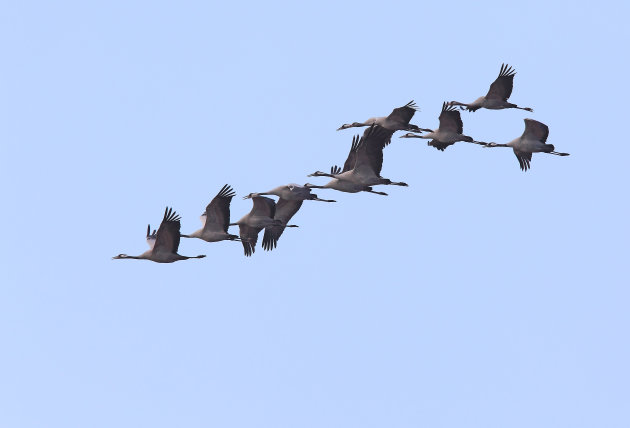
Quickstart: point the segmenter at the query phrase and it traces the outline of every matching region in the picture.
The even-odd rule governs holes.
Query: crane
[[[492,142],[487,144],[485,147],[512,147],[517,158],[522,171],[527,171],[530,167],[531,158],[533,153],[541,152],[559,156],[569,156],[569,153],[555,152],[555,148],[553,144],[546,144],[549,132],[548,126],[538,121],[531,119],[524,119],[525,125],[525,130],[521,136],[505,144],[499,144]]]
[[[502,64],[499,75],[491,85],[487,94],[468,104],[455,101],[451,101],[448,105],[456,105],[463,109],[473,112],[481,108],[492,109],[494,110],[512,108],[520,109],[533,112],[533,109],[526,107],[521,107],[507,101],[511,94],[513,89],[513,82],[516,71],[511,67],[506,64]]]
[[[276,205],[273,199],[262,196],[252,196],[253,206],[250,212],[244,216],[238,221],[229,225],[239,225],[240,237],[244,250],[245,256],[250,256],[255,252],[255,248],[257,241],[259,232],[266,227],[275,225],[279,226],[283,225],[282,221],[274,219],[276,209]],[[284,227],[298,227],[294,225],[287,225]]]
[[[150,260],[159,263],[170,263],[181,260],[185,260],[195,258],[203,258],[207,256],[201,255],[192,257],[184,256],[177,253],[180,240],[180,216],[171,208],[167,207],[163,219],[157,232],[150,233],[151,229],[149,224],[147,231],[147,235],[146,239],[150,249],[138,256],[131,256],[124,254],[117,255],[112,259],[139,259]]]
[[[375,117],[367,119],[365,122],[355,122],[351,124],[344,124],[336,130],[337,131],[354,127],[359,127],[370,126],[374,124],[382,127],[387,130],[391,131],[390,138],[386,141],[385,146],[391,141],[391,134],[396,131],[400,130],[409,131],[415,131],[417,132],[421,129],[417,126],[409,123],[418,108],[413,100],[403,106],[396,108],[387,116],[383,117]]]
[[[374,124],[366,130],[360,139],[358,135],[353,138],[351,149],[343,169],[333,165],[330,173],[317,171],[308,176],[325,176],[333,178],[330,182],[323,186],[316,186],[307,182],[306,186],[312,188],[329,188],[344,192],[353,193],[364,191],[381,195],[387,195],[386,193],[374,191],[371,186],[381,184],[388,185],[409,186],[403,182],[393,182],[389,179],[380,176],[383,159],[383,149],[392,132]]]
[[[226,184],[221,189],[218,193],[207,206],[205,211],[201,216],[202,228],[189,235],[181,235],[182,237],[191,238],[198,238],[208,242],[216,242],[224,240],[236,240],[240,239],[237,235],[229,234],[228,230],[230,219],[230,203],[235,194],[232,188]]]
[[[439,126],[437,130],[434,130],[421,128],[422,131],[427,133],[422,135],[407,133],[399,138],[416,138],[431,139],[427,144],[434,147],[442,152],[449,146],[456,142],[461,141],[483,145],[487,144],[473,139],[474,138],[462,134],[463,130],[463,124],[460,113],[453,107],[444,102],[442,108],[439,118]]]

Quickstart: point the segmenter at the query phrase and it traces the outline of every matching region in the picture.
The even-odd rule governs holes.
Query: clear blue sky
[[[268,2],[5,2],[0,15],[0,172],[4,230],[0,255],[0,426],[16,428],[205,427],[393,427],[566,428],[630,426],[628,246],[628,149],[627,134],[628,7],[625,3],[483,2],[319,2],[308,5]],[[315,181],[306,174],[344,162],[354,131],[334,132],[341,124],[386,114],[414,98],[421,109],[412,123],[435,128],[443,100],[471,101],[484,94],[504,61],[518,70],[511,101],[536,110],[463,112],[464,132],[480,140],[506,142],[522,134],[524,118],[531,117],[550,125],[549,142],[571,157],[534,155],[530,172],[522,173],[512,151],[458,143],[442,154],[419,140],[397,139],[386,149],[383,176],[409,183],[409,188],[386,188],[389,197],[317,191],[338,204],[305,203],[274,252],[245,258],[240,243],[184,241],[179,250],[184,255],[208,254],[208,258],[166,265],[110,259],[116,253],[143,253],[146,223],[158,226],[166,204],[181,213],[183,233],[196,230],[204,207],[225,182],[236,188],[232,218],[240,218],[252,205],[239,197],[285,183]]]

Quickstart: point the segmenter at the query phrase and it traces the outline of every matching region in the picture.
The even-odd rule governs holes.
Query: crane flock
[[[521,107],[507,101],[512,92],[515,70],[503,63],[498,76],[490,86],[487,94],[468,104],[456,101],[444,102],[436,131],[409,123],[417,110],[414,100],[401,107],[395,108],[388,116],[371,118],[365,121],[342,125],[337,131],[355,127],[367,127],[362,136],[354,135],[348,156],[342,169],[336,165],[330,168],[330,174],[318,170],[307,177],[330,177],[330,181],[324,185],[306,184],[302,185],[294,184],[279,186],[266,192],[250,193],[242,199],[252,199],[253,205],[252,210],[236,222],[230,223],[230,203],[236,193],[228,184],[224,185],[208,205],[201,216],[202,228],[188,235],[180,233],[180,216],[171,208],[166,208],[163,219],[157,231],[148,226],[146,239],[150,249],[138,256],[118,255],[112,259],[143,259],[161,263],[205,257],[201,255],[191,257],[177,254],[181,237],[202,239],[207,242],[216,242],[226,240],[241,242],[246,257],[254,253],[259,234],[264,229],[262,245],[264,250],[270,251],[277,247],[278,241],[286,228],[299,227],[289,223],[305,201],[337,202],[333,200],[319,198],[311,189],[332,189],[348,193],[367,192],[386,196],[387,192],[375,191],[372,186],[383,185],[408,186],[403,182],[394,182],[380,175],[383,162],[383,149],[391,143],[391,138],[396,131],[408,131],[399,138],[419,138],[431,140],[426,143],[441,151],[460,141],[481,145],[485,148],[512,147],[522,171],[529,170],[533,153],[546,153],[559,156],[568,156],[568,153],[556,152],[554,145],[546,143],[549,132],[548,126],[534,119],[524,118],[525,130],[521,136],[505,144],[478,141],[464,134],[460,110],[474,111],[483,108],[495,110],[513,108],[534,112],[530,107]],[[239,236],[228,233],[229,226],[239,226]],[[266,196],[278,196],[277,202]]]

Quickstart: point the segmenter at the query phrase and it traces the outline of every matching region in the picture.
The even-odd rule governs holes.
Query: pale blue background
[[[318,2],[307,5],[290,2],[2,2],[0,18],[0,175],[3,199],[0,304],[0,427],[9,427],[554,427],[630,427],[628,244],[628,10],[625,2],[483,2]],[[158,226],[166,204],[181,213],[183,233],[198,229],[201,211],[225,182],[236,188],[232,217],[237,219],[252,207],[240,196],[290,182],[323,181],[305,175],[344,162],[354,131],[334,132],[342,124],[384,114],[414,98],[421,109],[412,123],[435,128],[443,100],[471,101],[486,92],[504,61],[518,70],[511,101],[536,110],[463,112],[465,132],[481,140],[504,142],[521,135],[525,116],[549,124],[549,142],[571,157],[534,155],[531,172],[523,173],[510,149],[490,149],[459,143],[442,154],[419,140],[395,140],[385,153],[383,176],[410,183],[410,188],[385,188],[390,196],[317,192],[338,200],[338,204],[306,203],[274,251],[245,259],[240,243],[184,241],[179,250],[184,255],[208,254],[208,258],[169,265],[110,259],[114,255],[143,253],[146,223]]]

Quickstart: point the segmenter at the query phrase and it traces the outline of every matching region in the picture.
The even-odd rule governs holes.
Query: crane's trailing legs
[[[531,108],[527,107],[520,107],[515,104],[509,104],[510,109],[511,108],[514,108],[524,110],[529,112],[533,112],[535,111]]]

